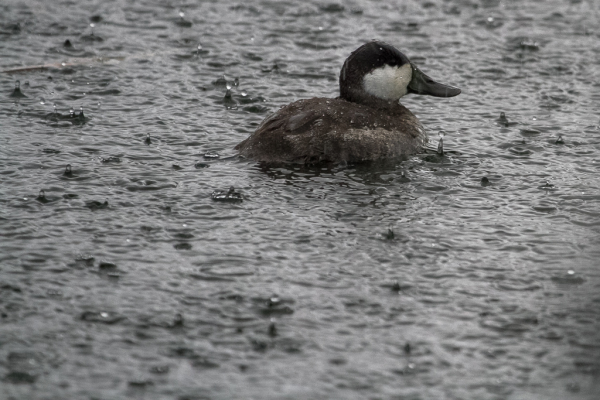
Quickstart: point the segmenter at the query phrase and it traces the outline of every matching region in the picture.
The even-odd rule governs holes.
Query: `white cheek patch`
[[[386,65],[374,70],[363,78],[363,85],[366,92],[374,96],[387,100],[397,100],[406,94],[408,85],[412,78],[412,66],[408,63],[400,67]]]

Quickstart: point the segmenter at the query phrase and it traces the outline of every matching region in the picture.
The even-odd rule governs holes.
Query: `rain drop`
[[[16,80],[14,89],[10,96],[10,97],[17,98],[22,98],[27,97],[22,92],[20,88],[20,81],[18,80]]]
[[[509,122],[504,112],[501,112],[498,121],[500,124],[505,126],[506,127],[510,126],[509,125]]]
[[[277,330],[275,323],[273,319],[271,319],[271,322],[269,326],[268,332],[269,336],[274,337],[275,337],[278,335]]]
[[[232,98],[231,87],[228,83],[226,93],[223,100],[225,105],[226,109],[237,109],[237,102]]]
[[[72,171],[71,164],[67,164],[65,168],[64,174],[63,175],[67,177],[72,177],[73,175]]]
[[[438,155],[442,156],[444,155],[443,142],[443,137],[440,137],[438,145],[437,150]]]

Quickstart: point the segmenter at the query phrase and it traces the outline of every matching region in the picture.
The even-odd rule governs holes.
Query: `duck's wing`
[[[418,121],[411,112],[401,106],[401,112],[380,111],[339,99],[314,98],[295,102],[284,107],[266,119],[250,137],[236,146],[241,155],[261,161],[274,162],[310,163],[372,160],[396,156],[415,152],[415,132],[422,128]],[[405,133],[401,130],[410,127]]]
[[[311,160],[316,162],[323,153],[322,149],[317,148],[313,145],[319,142],[318,137],[331,129],[336,122],[335,114],[325,107],[327,101],[332,101],[336,99],[323,99],[316,98],[312,99],[302,100],[285,106],[264,120],[254,133],[247,139],[237,145],[234,149],[239,150],[241,155],[261,161],[272,162],[296,162],[305,163]]]

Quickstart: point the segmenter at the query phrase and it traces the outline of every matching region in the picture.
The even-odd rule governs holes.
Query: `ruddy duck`
[[[402,53],[392,46],[380,41],[373,41],[361,46],[348,57],[341,70],[339,79],[340,93],[339,98],[316,98],[300,100],[285,106],[264,120],[254,133],[235,147],[242,156],[269,163],[284,163],[357,162],[396,157],[415,153],[421,150],[428,139],[423,126],[410,111],[399,103],[400,98],[409,93],[423,94],[439,97],[452,97],[461,93],[460,89],[435,82],[421,71]]]

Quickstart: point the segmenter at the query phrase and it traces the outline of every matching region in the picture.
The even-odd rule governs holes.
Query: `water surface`
[[[0,391],[0,398],[205,399],[593,399],[600,390],[600,177],[600,40],[598,3],[591,1],[474,1],[238,2],[168,3],[157,1],[7,1],[0,4],[0,66],[3,70],[50,64],[48,68],[0,74]],[[351,51],[370,39],[381,39],[399,48],[429,76],[464,90],[451,100],[411,95],[401,100],[425,124],[434,150],[442,133],[446,152],[442,158],[434,151],[386,163],[325,168],[266,168],[236,157],[232,147],[252,133],[262,119],[285,104],[301,98],[337,96],[338,70]],[[242,201],[215,201],[211,194],[233,187]],[[22,97],[13,92],[18,79]]]

